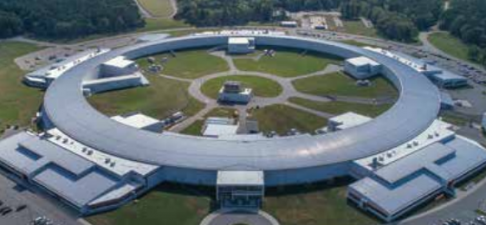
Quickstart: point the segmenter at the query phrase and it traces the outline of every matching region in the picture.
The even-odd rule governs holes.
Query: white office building
[[[164,127],[164,123],[161,121],[145,115],[140,113],[132,113],[134,114],[120,115],[112,117],[112,119],[123,124],[139,129],[144,130],[155,132],[160,132],[162,131]]]
[[[244,37],[232,37],[228,39],[228,53],[233,54],[246,54],[251,53],[255,51],[255,40],[254,38]]]
[[[227,81],[220,90],[219,92],[218,101],[223,102],[235,103],[242,104],[246,104],[250,102],[253,96],[252,89],[250,88],[243,88],[241,87],[241,83],[236,81]]]
[[[362,79],[366,79],[379,74],[381,72],[382,66],[378,63],[366,57],[360,57],[352,58],[345,60],[345,64],[344,68],[346,73],[347,73],[356,79],[360,80]]]

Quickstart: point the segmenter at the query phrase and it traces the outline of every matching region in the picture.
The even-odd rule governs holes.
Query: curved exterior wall
[[[434,120],[439,112],[440,102],[438,89],[423,76],[409,67],[383,55],[348,45],[326,41],[286,36],[255,36],[257,45],[270,45],[292,47],[328,53],[347,58],[363,55],[383,64],[386,76],[400,90],[400,97],[395,105],[388,111],[371,122],[339,132],[316,136],[307,135],[250,141],[246,140],[221,140],[181,135],[157,134],[140,130],[115,122],[91,107],[82,94],[81,83],[87,72],[95,69],[104,62],[119,55],[124,55],[132,59],[164,51],[198,47],[226,45],[229,36],[219,35],[210,36],[194,36],[156,41],[115,50],[90,60],[72,69],[53,83],[47,91],[44,103],[45,113],[56,127],[74,139],[88,146],[116,156],[146,163],[164,166],[164,175],[169,180],[186,183],[214,184],[216,171],[232,169],[265,171],[267,184],[287,184],[316,181],[348,173],[347,162],[385,151],[411,140],[427,128]]]

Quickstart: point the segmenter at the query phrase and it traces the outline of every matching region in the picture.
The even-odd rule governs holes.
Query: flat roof
[[[341,129],[346,129],[360,125],[368,122],[372,120],[372,118],[365,116],[352,112],[348,112],[331,118],[329,120],[334,123],[338,124],[337,128],[338,127]]]
[[[230,37],[228,43],[231,44],[249,44],[250,42],[248,38],[246,37],[232,37],[231,39]]]
[[[264,173],[261,171],[218,171],[217,178],[217,185],[238,186],[264,186]]]
[[[211,123],[206,125],[203,134],[203,136],[212,137],[217,137],[227,135],[237,135],[238,125],[219,124],[215,124]]]
[[[135,63],[134,61],[130,60],[123,56],[118,56],[103,63],[103,65],[115,67],[121,68],[125,68],[130,66]]]
[[[112,117],[111,118],[116,121],[126,125],[140,129],[156,124],[160,123],[160,121],[158,120],[143,114],[139,113],[135,114],[134,114],[126,116],[122,116],[120,115]]]
[[[380,64],[373,60],[367,57],[361,56],[359,57],[351,58],[346,60],[347,62],[352,64],[356,66],[360,66],[369,65],[376,66],[380,65]]]

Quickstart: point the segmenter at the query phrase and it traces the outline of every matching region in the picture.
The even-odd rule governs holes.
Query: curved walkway
[[[214,51],[209,54],[220,57],[226,61],[229,67],[228,71],[213,73],[194,79],[181,78],[174,76],[162,74],[159,76],[169,79],[191,83],[188,90],[190,95],[202,103],[206,104],[206,107],[195,115],[172,127],[169,131],[180,132],[198,120],[202,120],[207,113],[219,106],[217,100],[207,96],[201,92],[201,88],[204,83],[212,79],[223,77],[246,75],[256,76],[275,81],[282,87],[282,91],[278,96],[270,98],[255,96],[249,104],[244,106],[239,105],[231,106],[226,105],[224,106],[234,108],[240,111],[240,121],[244,121],[246,113],[241,113],[247,109],[255,107],[263,107],[278,104],[282,104],[328,119],[335,116],[334,114],[319,111],[288,102],[288,98],[296,97],[319,102],[339,101],[343,102],[375,105],[381,103],[388,103],[391,101],[380,101],[376,99],[348,96],[319,96],[302,93],[296,90],[292,82],[298,79],[302,79],[315,76],[324,76],[342,70],[342,67],[332,64],[328,65],[325,69],[308,74],[289,78],[267,73],[252,71],[247,71],[239,70],[235,65],[233,60],[230,56],[226,55],[224,51]]]
[[[238,224],[259,225],[279,225],[278,221],[266,212],[260,210],[256,212],[247,210],[219,210],[210,214],[204,218],[200,225],[229,225]]]

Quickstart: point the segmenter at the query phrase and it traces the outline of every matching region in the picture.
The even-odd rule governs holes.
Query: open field
[[[453,36],[446,32],[438,32],[436,33],[431,34],[428,38],[429,42],[437,48],[450,55],[467,61],[471,61],[468,57],[468,46],[459,39]]]
[[[331,225],[367,225],[380,223],[373,218],[370,217],[349,204],[346,199],[346,193],[347,185],[353,181],[349,178],[340,178],[335,180],[332,184],[328,183],[323,183],[311,184],[303,186],[291,186],[274,189],[270,189],[266,191],[266,197],[263,205],[263,209],[278,219],[281,225],[320,225],[324,224]]]
[[[372,85],[368,87],[361,87],[356,85],[356,80],[348,76],[341,72],[337,72],[335,73],[295,80],[293,84],[298,91],[309,94],[322,96],[327,95],[332,95],[351,96],[372,98],[392,96],[397,96],[398,92],[390,82],[381,76],[371,79]]]
[[[219,107],[212,110],[205,115],[204,118],[213,117],[224,117],[238,119],[236,114],[234,113],[238,112],[234,109],[230,108]],[[179,133],[197,136],[201,136],[202,134],[201,132],[204,125],[204,120],[197,120],[192,124],[188,127]]]
[[[152,56],[156,60],[155,64],[161,64],[161,60],[166,57],[168,62],[162,63],[163,69],[160,73],[181,78],[194,79],[206,75],[213,73],[221,72],[229,70],[229,67],[226,62],[222,59],[216,56],[210,55],[207,51],[207,49],[193,49],[189,50],[181,51],[175,53],[175,57],[168,53],[159,54]],[[148,64],[147,58],[142,58],[137,60],[141,68],[145,70],[149,67],[149,62]]]
[[[153,16],[156,17],[163,17],[167,18],[171,16],[173,13],[173,8],[170,0],[138,0],[139,4]]]
[[[265,132],[276,131],[278,134],[283,135],[287,133],[290,129],[294,128],[302,132],[313,132],[317,129],[324,127],[327,123],[327,120],[323,118],[317,116],[291,107],[279,104],[280,105],[273,105],[258,109],[253,109],[250,113],[250,117],[257,120],[259,124],[260,131]]]
[[[15,58],[41,49],[35,45],[17,42],[0,42],[0,134],[6,125],[13,124],[25,126],[30,124],[30,119],[34,117],[42,102],[43,92],[36,89],[25,86],[21,81],[26,72],[20,70],[14,62]]]
[[[188,95],[187,90],[189,84],[185,82],[177,81],[153,75],[146,75],[151,84],[147,87],[140,87],[98,94],[88,98],[89,102],[96,108],[105,114],[111,116],[133,112],[141,112],[152,117],[160,119],[164,118],[178,111],[182,111],[187,115],[193,115],[203,108],[203,104]]]
[[[89,217],[87,220],[94,225],[133,225],[137,224],[144,225],[198,225],[205,215],[209,213],[211,206],[212,198],[214,194],[211,188],[196,187],[173,184],[162,184],[143,196],[138,201],[129,203],[121,208],[114,211]]]
[[[323,112],[339,115],[351,111],[363,115],[371,117],[376,117],[391,108],[393,104],[377,105],[370,105],[353,103],[341,102],[318,102],[305,99],[299,98],[294,97],[289,99],[289,102],[306,107],[307,108],[312,109]]]
[[[284,77],[295,77],[300,75],[304,75],[323,70],[330,64],[336,64],[340,63],[341,59],[330,55],[313,52],[302,53],[305,51],[295,49],[267,47],[269,49],[273,49],[277,51],[274,57],[268,56],[263,56],[257,60],[249,58],[235,58],[234,62],[237,68],[244,71],[258,71]],[[260,49],[265,49],[265,47],[260,47],[258,52],[261,53]]]
[[[349,20],[345,20],[343,21],[344,25],[344,29],[346,33],[348,33],[358,35],[373,37],[378,37],[378,34],[376,29],[374,28],[368,28],[359,20],[353,21]]]
[[[182,21],[170,19],[162,18],[146,18],[145,21],[146,22],[145,26],[136,30],[136,32],[143,32],[160,30],[178,28],[188,28],[192,26],[188,24],[187,24]]]
[[[260,77],[247,75],[232,75],[228,76],[220,77],[209,80],[202,85],[201,90],[203,94],[214,99],[218,98],[219,91],[220,89],[226,81],[240,81],[243,87],[248,88],[252,88],[254,96],[267,97],[275,97],[279,95],[283,90],[281,86],[276,82],[272,80]]]

